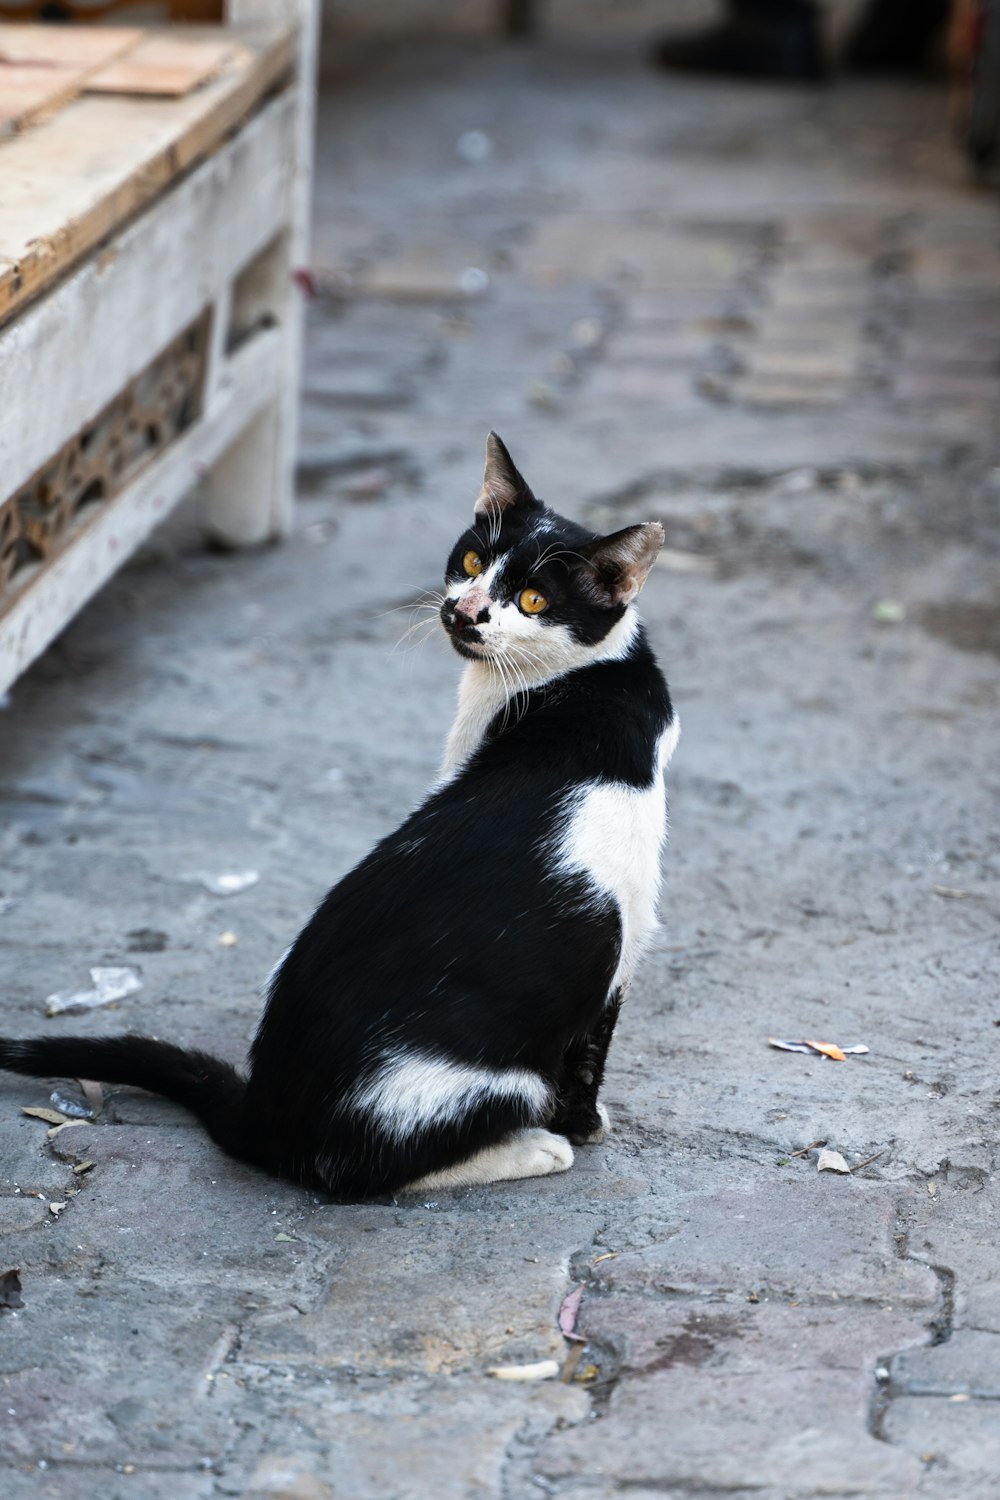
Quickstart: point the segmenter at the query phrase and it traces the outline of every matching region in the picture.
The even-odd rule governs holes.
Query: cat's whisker
[[[403,648],[408,652],[415,650],[431,637],[438,625],[437,613],[431,618],[416,621],[408,628],[394,645],[390,654],[390,658]]]
[[[440,608],[445,600],[445,595],[438,590],[426,589],[421,591],[419,597],[415,600],[410,600],[378,613],[375,618],[381,619],[398,612],[427,608]]]

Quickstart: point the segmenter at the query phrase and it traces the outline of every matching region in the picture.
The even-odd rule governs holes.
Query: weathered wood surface
[[[90,259],[0,333],[0,412],[18,413],[17,421],[0,421],[0,499],[18,490],[64,441],[94,417],[159,351],[208,304],[217,305],[224,326],[229,282],[289,221],[291,192],[288,169],[296,134],[296,102],[285,92],[260,110],[248,125],[131,224],[97,256]],[[217,355],[208,371],[209,399],[216,372]],[[44,400],[31,399],[30,391],[44,392]]]
[[[42,24],[0,23],[0,64],[12,63],[75,67],[84,70],[101,66],[135,45],[144,33],[137,27],[54,26]]]
[[[72,99],[80,92],[89,76],[107,65],[138,42],[143,34],[135,28],[60,27],[41,25],[0,23],[0,128],[21,128],[53,112]]]
[[[114,95],[84,95],[29,131],[0,142],[0,175],[5,186],[0,199],[0,325],[116,229],[162,194],[172,181],[214,150],[259,105],[262,99],[289,76],[295,62],[296,36],[293,27],[274,30],[242,33],[219,33],[242,43],[238,54],[215,79],[181,99],[139,99]]]
[[[148,33],[126,52],[89,75],[84,82],[84,92],[95,92],[180,97],[203,84],[237,59],[239,48],[232,36],[210,38],[205,40],[187,35],[179,36],[166,32]]]

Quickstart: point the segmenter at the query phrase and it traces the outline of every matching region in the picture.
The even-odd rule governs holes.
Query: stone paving
[[[996,820],[1000,634],[1000,215],[995,199],[967,183],[937,90],[846,81],[818,92],[671,81],[645,71],[624,43],[585,48],[565,39],[529,50],[412,48],[326,93],[320,107],[315,250],[297,530],[285,547],[234,557],[204,550],[193,503],[97,600],[17,686],[0,721],[0,918],[6,951],[6,1029],[18,1034],[143,1030],[239,1058],[255,1026],[260,981],[323,891],[417,800],[437,766],[458,667],[433,625],[400,642],[477,491],[485,430],[497,427],[541,495],[597,527],[660,517],[668,542],[642,598],[685,728],[673,770],[663,932],[623,1016],[606,1081],[614,1132],[560,1178],[357,1206],[332,1205],[224,1159],[181,1110],[129,1089],[112,1090],[99,1121],[49,1135],[22,1107],[48,1105],[50,1085],[0,1076],[0,1271],[19,1267],[23,1305],[0,1312],[0,1492],[10,1500],[89,1497],[460,1500],[864,1497],[994,1500],[1000,1490],[1000,1275],[997,1262],[1000,847]],[[137,967],[144,987],[105,1011],[47,1019],[45,996],[81,986],[97,963]],[[870,1046],[844,1062],[768,1049],[769,1035]],[[488,1367],[555,1358],[562,1377],[529,1385],[496,1382]],[[258,882],[225,898],[199,877],[253,869]],[[559,1332],[560,1303],[580,1286],[579,1344]],[[817,1172],[822,1144],[856,1169]]]

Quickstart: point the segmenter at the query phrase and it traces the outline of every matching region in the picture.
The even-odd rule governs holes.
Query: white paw
[[[598,1144],[604,1141],[609,1134],[611,1125],[609,1113],[603,1104],[597,1102],[596,1109],[601,1124],[590,1134],[585,1139],[586,1144]]]
[[[568,1170],[572,1166],[574,1158],[573,1150],[567,1138],[542,1128],[524,1128],[512,1144],[512,1150],[516,1153],[517,1177],[543,1176]]]

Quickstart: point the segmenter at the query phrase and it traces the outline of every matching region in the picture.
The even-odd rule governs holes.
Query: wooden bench
[[[225,23],[135,33],[125,21],[118,54],[94,65],[95,42],[73,53],[74,26],[0,29],[0,693],[40,652],[196,482],[203,487],[206,527],[227,545],[255,544],[285,533],[291,518],[301,324],[300,268],[305,265],[317,13],[316,0],[228,0]],[[32,60],[32,35],[71,61]],[[199,59],[206,64],[198,81],[182,91]],[[36,99],[38,67],[51,97]]]

